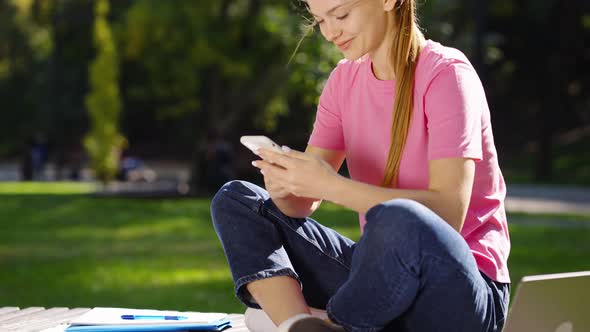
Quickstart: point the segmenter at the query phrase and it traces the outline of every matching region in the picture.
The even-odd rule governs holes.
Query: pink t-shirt
[[[414,107],[408,135],[399,170],[398,187],[402,189],[428,190],[429,184],[429,160],[459,157],[475,159],[475,176],[469,208],[461,233],[471,249],[480,270],[496,281],[508,283],[510,279],[507,266],[510,244],[504,204],[506,188],[498,163],[497,154],[494,144],[489,110],[484,90],[476,72],[464,54],[457,50],[429,40],[419,56],[415,77],[414,96]],[[390,136],[394,96],[395,81],[380,81],[373,75],[370,57],[366,56],[356,61],[342,60],[331,74],[320,97],[315,124],[308,144],[320,148],[345,151],[348,170],[353,180],[379,186],[383,177],[391,140]],[[361,231],[366,222],[364,215],[360,215]]]

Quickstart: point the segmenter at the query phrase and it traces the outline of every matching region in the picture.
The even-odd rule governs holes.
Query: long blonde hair
[[[391,142],[384,176],[380,186],[386,187],[397,186],[400,164],[406,141],[413,110],[413,94],[415,71],[418,59],[422,46],[423,35],[417,23],[415,0],[398,0],[394,13],[396,32],[391,51],[391,58],[394,72],[396,79],[395,94],[391,132]]]

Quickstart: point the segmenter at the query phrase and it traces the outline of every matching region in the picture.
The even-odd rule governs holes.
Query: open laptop
[[[503,332],[590,332],[590,271],[530,276],[523,278],[517,288]]]

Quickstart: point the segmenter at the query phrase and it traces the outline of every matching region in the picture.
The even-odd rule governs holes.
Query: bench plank
[[[46,309],[43,307],[29,307],[24,309],[13,312],[0,316],[0,326],[2,326],[4,321],[10,320],[17,317],[25,316],[29,314],[41,311],[43,311]]]
[[[4,315],[12,313],[16,311],[18,311],[21,309],[18,307],[1,307],[0,310],[0,317],[2,317]]]
[[[92,309],[90,308],[70,308],[58,307],[45,309],[44,307],[29,307],[21,310],[17,307],[0,307],[0,331],[5,332],[14,332],[12,331],[26,332],[41,331],[46,329],[51,330],[76,318]],[[244,314],[229,314],[229,318],[232,323],[232,328],[225,330],[225,332],[250,332],[245,325]]]
[[[18,307],[1,307],[0,310],[0,317],[5,314],[14,312],[20,310],[20,308]]]
[[[59,313],[67,312],[70,309],[61,307],[52,308],[40,311],[36,311],[28,313],[24,315],[20,315],[7,320],[2,321],[3,328],[9,328],[14,325],[29,324],[27,323],[32,322],[49,317],[50,318]]]
[[[10,331],[38,331],[58,326],[58,325],[66,323],[75,318],[90,310],[90,308],[75,308],[62,311],[53,311],[49,314],[38,315],[30,317],[28,319],[3,326],[3,330]],[[44,311],[51,311],[51,309]]]

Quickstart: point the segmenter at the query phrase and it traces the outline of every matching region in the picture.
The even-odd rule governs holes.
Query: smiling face
[[[388,37],[392,31],[393,19],[392,11],[396,1],[392,0],[307,0],[309,9],[326,40],[335,44],[347,59],[354,60],[368,53],[385,52],[389,46],[389,41],[394,39]]]

